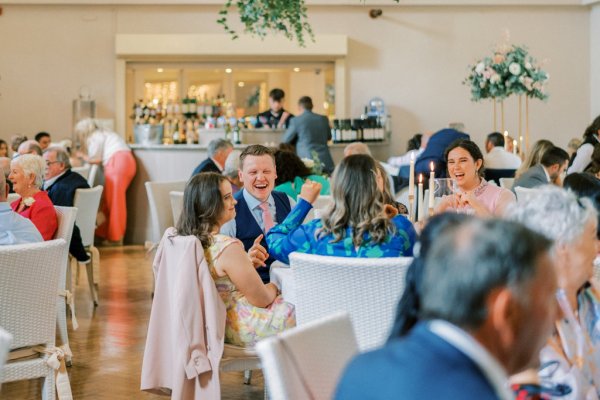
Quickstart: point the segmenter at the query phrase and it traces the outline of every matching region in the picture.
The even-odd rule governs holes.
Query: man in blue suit
[[[552,241],[517,223],[498,220],[468,219],[457,227],[451,228],[438,238],[427,254],[421,291],[421,320],[404,338],[391,338],[383,348],[357,356],[348,366],[337,388],[336,399],[343,400],[387,399],[506,400],[515,398],[508,387],[508,376],[524,370],[533,363],[552,330],[556,310],[552,304],[557,287],[554,263],[549,254]]]
[[[52,202],[56,206],[60,206],[73,207],[75,193],[78,188],[86,189],[90,187],[87,180],[77,173],[71,171],[71,166],[69,156],[65,149],[59,146],[54,146],[48,148],[43,154],[46,164],[45,178],[43,187],[47,192]],[[80,262],[84,263],[88,262],[90,258],[84,248],[79,228],[75,225],[73,231],[71,241],[69,245],[69,252]]]
[[[454,141],[458,139],[470,139],[469,135],[450,128],[446,128],[439,131],[432,135],[429,139],[425,149],[418,158],[415,163],[415,175],[422,174],[426,177],[428,177],[430,172],[430,163],[433,162],[434,166],[435,176],[438,178],[447,176],[446,167],[444,156],[446,148]]]
[[[274,224],[283,222],[291,210],[295,206],[295,202],[284,193],[273,190],[277,178],[274,154],[269,148],[261,145],[251,145],[242,151],[240,158],[240,164],[239,177],[243,184],[243,189],[236,193],[236,217],[222,226],[220,232],[231,237],[236,237],[242,242],[263,282],[269,282],[269,268],[274,259],[268,257],[268,248],[265,237],[267,232]]]

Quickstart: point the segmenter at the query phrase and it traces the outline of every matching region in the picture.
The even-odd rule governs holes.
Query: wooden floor
[[[99,305],[96,309],[92,306],[84,268],[82,268],[80,282],[76,289],[76,313],[79,323],[79,330],[73,331],[69,320],[69,332],[70,344],[73,351],[73,366],[68,369],[74,399],[165,399],[166,397],[152,395],[140,392],[140,372],[147,327],[151,305],[152,282],[151,261],[141,246],[123,246],[125,247],[100,248],[101,255]],[[226,373],[221,375],[222,399],[263,399],[263,380],[261,371],[254,371],[251,386],[243,385],[243,373]],[[41,380],[4,383],[0,392],[0,399],[41,399]]]

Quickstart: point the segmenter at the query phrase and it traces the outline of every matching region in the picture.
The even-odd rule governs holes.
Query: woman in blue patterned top
[[[392,207],[386,207],[382,199],[383,182],[381,176],[377,174],[376,161],[368,155],[353,155],[345,158],[333,173],[332,193],[334,202],[324,213],[323,217],[302,225],[304,219],[312,207],[311,203],[315,200],[321,187],[318,183],[307,181],[303,187],[297,204],[284,221],[270,230],[267,236],[270,256],[285,263],[289,263],[288,256],[293,251],[329,256],[372,258],[387,257],[412,256],[416,233],[411,223],[404,216],[387,213]]]

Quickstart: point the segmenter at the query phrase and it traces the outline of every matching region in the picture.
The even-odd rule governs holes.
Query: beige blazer
[[[155,289],[142,367],[141,390],[159,394],[171,393],[171,399],[220,399],[219,365],[223,353],[226,310],[213,281],[200,241],[195,236],[174,236],[175,228],[168,228],[161,241],[154,261]]]

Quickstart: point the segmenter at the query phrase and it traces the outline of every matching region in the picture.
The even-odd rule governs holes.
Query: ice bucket
[[[134,125],[134,131],[135,143],[145,145],[156,144],[162,144],[163,138],[163,125],[157,125],[143,124],[141,125]]]

